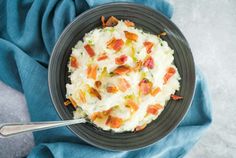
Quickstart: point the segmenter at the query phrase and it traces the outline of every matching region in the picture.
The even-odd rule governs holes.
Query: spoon
[[[6,123],[0,124],[0,138],[4,138],[18,134],[25,132],[30,132],[43,130],[48,129],[65,126],[81,123],[83,123],[87,122],[86,119],[82,118],[78,119],[72,120],[56,121],[40,122],[18,123]]]

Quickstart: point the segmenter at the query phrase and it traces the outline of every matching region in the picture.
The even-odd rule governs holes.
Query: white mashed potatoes
[[[157,36],[152,34],[146,33],[139,29],[135,28],[131,22],[123,21],[119,21],[117,25],[113,27],[98,28],[91,31],[84,36],[83,41],[79,41],[73,49],[68,66],[71,75],[69,76],[71,83],[66,84],[67,96],[75,107],[74,118],[87,117],[97,126],[105,130],[111,130],[118,132],[141,130],[149,123],[157,118],[164,108],[167,102],[175,91],[179,90],[180,85],[179,81],[180,77],[176,68],[173,63],[174,57],[173,58],[174,51],[169,47],[167,43]]]

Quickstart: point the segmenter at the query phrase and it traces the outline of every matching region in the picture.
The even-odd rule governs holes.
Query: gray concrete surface
[[[0,123],[5,123],[10,122],[8,123],[17,122],[25,122],[30,121],[28,112],[24,96],[19,92],[7,86],[3,83],[0,80]],[[0,137],[0,158],[8,158],[21,157],[27,155],[31,148],[34,146],[33,137],[31,133],[26,133],[28,134],[22,134],[15,136],[9,137],[11,138],[1,139]]]
[[[173,19],[172,19],[182,31],[188,40],[194,55],[196,64],[199,66],[205,75],[208,81],[211,93],[213,106],[213,114],[214,118],[212,126],[210,128],[189,153],[186,157],[189,158],[213,158],[234,158],[236,154],[236,103],[236,36],[236,1],[232,0],[213,0],[209,1],[201,0],[194,0],[190,1],[186,0],[171,0],[175,9]],[[29,119],[23,95],[13,90],[0,82],[0,122],[25,121]],[[0,157],[18,157],[26,155],[33,145],[32,136],[33,135],[27,134],[0,141]]]
[[[213,108],[213,123],[208,132],[203,136],[186,158],[231,158],[236,157],[236,113],[236,36],[236,0],[196,0],[192,1],[182,0],[173,0],[172,2],[175,7],[174,15],[172,19],[182,31],[189,42],[194,55],[196,64],[200,67],[208,80],[212,98]]]

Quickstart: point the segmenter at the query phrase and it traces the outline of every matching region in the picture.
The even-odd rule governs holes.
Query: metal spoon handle
[[[36,131],[42,130],[59,127],[64,126],[81,123],[85,123],[87,121],[84,119],[76,119],[74,120],[57,121],[43,122],[38,122],[20,123],[8,123],[0,124],[0,138],[3,138],[17,134],[25,132]]]

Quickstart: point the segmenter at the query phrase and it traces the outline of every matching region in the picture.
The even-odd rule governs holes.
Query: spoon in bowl
[[[18,134],[25,132],[30,132],[43,130],[48,129],[65,126],[71,125],[75,124],[88,122],[85,118],[82,118],[73,120],[55,121],[43,122],[38,122],[20,123],[6,123],[0,124],[0,138],[4,138]]]

